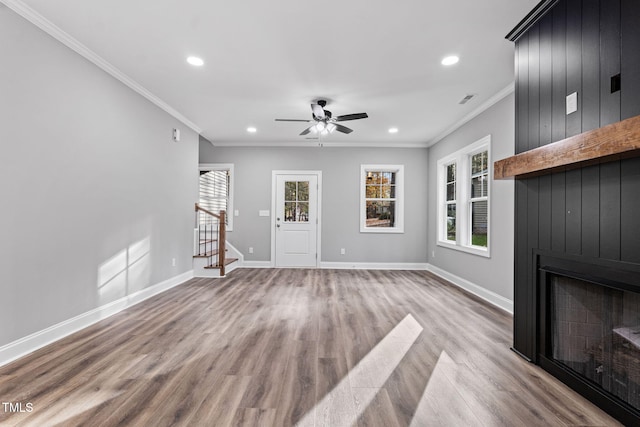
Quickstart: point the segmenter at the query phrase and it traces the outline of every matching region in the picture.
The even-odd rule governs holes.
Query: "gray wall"
[[[0,290],[0,346],[150,286],[191,270],[193,204],[197,199],[197,134],[93,65],[6,8],[0,8],[0,127],[3,131],[0,146]],[[176,143],[171,140],[172,127],[182,128],[182,142]]]
[[[513,155],[515,130],[514,95],[510,94],[490,108],[433,146],[429,150],[429,175],[428,179],[429,209],[429,263],[508,299],[513,301],[514,201],[514,180],[491,181],[490,207],[491,211],[490,223],[491,259],[443,247],[437,246],[437,164],[438,160],[490,134],[492,138],[492,162]]]
[[[235,176],[234,207],[241,214],[234,219],[234,230],[228,234],[229,241],[244,254],[247,261],[270,261],[271,217],[258,217],[258,210],[271,210],[271,183],[273,170],[321,170],[323,175],[322,194],[322,214],[321,257],[323,262],[421,263],[425,263],[427,259],[427,224],[426,220],[427,202],[427,149],[344,148],[311,146],[294,148],[216,147],[205,141],[200,141],[200,163],[233,163]],[[403,164],[405,173],[405,232],[401,234],[376,234],[359,232],[360,164]],[[254,254],[248,254],[248,247],[254,247]],[[340,255],[340,248],[346,248],[346,255]]]

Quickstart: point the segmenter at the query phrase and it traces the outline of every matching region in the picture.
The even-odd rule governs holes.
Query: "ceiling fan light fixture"
[[[256,128],[251,126],[247,128],[247,132],[252,133],[256,133],[257,131],[257,129]]]
[[[391,134],[399,133],[397,132],[399,131],[397,127],[392,127],[388,129],[388,132]]]
[[[328,123],[326,126],[326,130],[330,133],[331,133],[336,129],[336,125],[332,123]]]
[[[316,130],[321,132],[321,131],[325,130],[325,126],[326,126],[324,122],[320,121],[315,125]]]

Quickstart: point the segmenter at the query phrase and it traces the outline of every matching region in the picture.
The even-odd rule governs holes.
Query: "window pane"
[[[296,202],[285,202],[284,215],[284,221],[287,222],[295,222],[297,218],[296,217]]]
[[[487,166],[488,152],[484,150],[484,152],[479,153],[472,156],[471,164],[472,168],[472,174],[475,174],[483,172],[487,170]]]
[[[447,182],[454,182],[456,179],[456,163],[447,166]]]
[[[367,185],[372,184],[380,184],[381,182],[381,177],[379,172],[368,171],[367,176]]]
[[[447,201],[454,201],[456,198],[455,189],[456,191],[455,183],[450,183],[452,184],[447,184]]]
[[[385,184],[395,184],[395,173],[393,172],[383,172],[382,175],[382,183]]]
[[[456,204],[447,204],[447,233],[446,240],[456,241]]]
[[[366,201],[366,227],[395,227],[395,201]]]
[[[478,201],[476,202],[472,202],[471,206],[472,214],[472,229],[471,244],[475,246],[487,247],[487,237],[488,225],[487,220],[488,206],[487,201]]]
[[[392,196],[392,187],[389,185],[383,185],[381,188],[381,193],[380,198],[391,198]]]
[[[471,188],[471,197],[474,198],[480,197],[484,197],[488,195],[487,188],[488,180],[486,175],[482,175],[472,179]]]
[[[296,199],[296,184],[298,184],[294,181],[286,181],[285,184],[285,200],[290,201],[295,201]]]
[[[298,183],[298,199],[296,200],[303,201],[308,201],[309,199],[309,182],[307,181],[301,181],[299,182]]]
[[[377,185],[367,185],[366,188],[366,198],[379,198],[380,196],[380,187]]]
[[[308,222],[309,220],[309,206],[308,202],[299,202],[297,206],[297,210],[296,214],[298,223],[299,222]]]

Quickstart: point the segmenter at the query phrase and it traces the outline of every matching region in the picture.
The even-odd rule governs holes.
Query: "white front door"
[[[275,267],[317,267],[318,217],[318,174],[294,174],[278,173],[275,177],[276,190],[275,195],[275,218],[274,222],[275,230]]]

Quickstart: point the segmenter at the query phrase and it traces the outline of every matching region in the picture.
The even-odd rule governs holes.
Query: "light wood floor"
[[[286,426],[295,424],[311,426],[559,426],[572,425],[609,426],[618,425],[613,419],[537,367],[526,362],[510,350],[512,318],[426,272],[268,269],[237,269],[225,279],[194,279],[0,369],[0,402],[32,402],[33,412],[8,415],[0,405],[0,425],[88,425]]]

